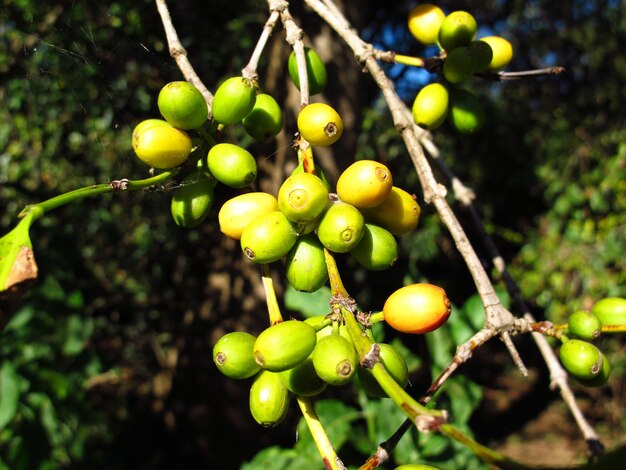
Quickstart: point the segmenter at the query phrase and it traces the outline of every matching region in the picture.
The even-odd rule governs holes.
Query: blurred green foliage
[[[219,232],[213,223],[187,233],[170,222],[168,187],[134,194],[108,195],[62,208],[34,224],[31,235],[42,277],[0,336],[0,468],[194,468],[194,462],[236,469],[246,459],[250,465],[315,455],[301,424],[301,440],[293,450],[293,431],[257,430],[246,409],[247,383],[232,384],[218,376],[207,357],[216,334],[235,328],[258,329],[265,319],[242,315],[243,306],[212,286],[208,273],[220,268],[218,281],[249,295],[251,286],[234,282],[235,264],[220,263]],[[495,84],[476,80],[470,86],[485,97],[488,120],[481,134],[464,138],[445,126],[433,136],[447,165],[477,193],[477,205],[535,314],[556,321],[604,296],[626,296],[626,182],[625,64],[622,52],[626,34],[622,1],[519,2],[490,0],[477,7],[474,2],[440,2],[447,9],[471,10],[485,29],[511,38],[517,54],[511,70],[562,64],[568,72],[561,76]],[[76,188],[121,177],[142,178],[147,172],[131,153],[130,132],[139,120],[157,115],[155,96],[164,84],[181,76],[167,52],[162,26],[152,0],[98,2],[2,0],[0,14],[0,232],[7,233],[23,206]],[[420,388],[450,360],[454,345],[479,328],[474,286],[451,241],[431,207],[424,205],[419,230],[401,240],[401,259],[390,273],[367,273],[349,259],[339,259],[349,291],[365,309],[380,309],[383,299],[403,282],[427,279],[444,286],[458,308],[445,330],[406,344],[406,355],[414,360],[413,379]],[[244,66],[267,15],[265,2],[211,2],[211,15],[188,14],[207,7],[188,0],[169,3],[181,40],[200,76],[211,89]],[[401,419],[386,400],[366,401],[359,390],[318,403],[322,421],[338,416],[352,425],[332,428],[347,455],[359,462]],[[419,184],[381,98],[364,93],[357,110],[355,158],[376,158],[388,163],[400,186],[420,196]],[[405,15],[416,2],[396,0],[373,6],[363,36],[387,48],[418,56],[425,52],[408,34]],[[446,468],[478,468],[477,459],[446,441],[411,434],[397,449],[396,461],[427,460]],[[465,431],[481,402],[481,386],[471,370],[450,380],[436,404],[449,408]],[[429,76],[401,67],[388,70],[408,103]],[[602,341],[615,366],[615,382],[626,369],[623,339]],[[308,19],[312,36],[324,29],[294,4],[294,11]],[[241,453],[226,452],[235,435],[240,437]],[[361,17],[366,7],[347,5],[351,17]],[[471,229],[468,234],[482,254],[479,237]],[[174,372],[167,361],[177,353],[180,357]],[[337,71],[346,65],[329,63]],[[355,83],[338,83],[356,90]],[[252,459],[262,447],[270,448]]]

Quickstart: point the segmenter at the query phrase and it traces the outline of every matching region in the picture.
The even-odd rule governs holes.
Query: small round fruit
[[[294,222],[310,222],[316,220],[325,209],[329,202],[328,195],[328,191],[322,180],[318,177],[309,173],[298,173],[290,176],[285,180],[279,189],[278,196],[278,202],[279,208],[285,215],[290,220]]]
[[[225,125],[233,124],[241,121],[253,108],[255,103],[258,90],[254,82],[243,77],[231,77],[222,83],[215,92],[212,107],[212,113],[215,121]]]
[[[407,386],[409,376],[408,367],[404,358],[398,350],[389,344],[383,343],[378,343],[380,350],[380,361],[388,372],[396,382],[403,388]],[[373,375],[370,369],[363,367],[359,367],[358,371],[358,375],[365,392],[372,396],[383,398],[388,396],[376,380]]]
[[[393,185],[393,179],[390,170],[382,163],[372,160],[359,160],[352,164],[342,172],[337,182],[337,194],[343,202],[350,204],[359,209],[374,207],[382,203],[389,194]]]
[[[255,342],[253,354],[257,364],[263,369],[278,372],[292,368],[304,361],[314,350],[316,343],[316,332],[314,328],[305,322],[296,320],[288,320],[273,325],[261,332]]]
[[[475,70],[479,71],[483,70],[487,68],[491,62],[493,58],[493,51],[491,47],[487,42],[480,40],[475,40],[470,43],[467,47],[474,60],[475,66]]]
[[[260,369],[253,356],[253,349],[256,338],[251,334],[244,332],[232,332],[224,335],[217,341],[213,348],[213,359],[219,371],[223,374],[230,378],[237,379],[243,379],[248,378],[257,373]]]
[[[249,408],[254,419],[262,426],[268,428],[274,427],[282,422],[285,418],[287,414],[289,406],[290,393],[281,379],[279,374],[268,371],[261,371],[255,378],[250,389],[249,400]]]
[[[158,107],[161,114],[166,120],[174,126],[186,130],[199,128],[207,121],[208,115],[208,109],[206,101],[199,90],[189,82],[183,81],[175,81],[169,83],[162,88],[158,96]]]
[[[479,40],[485,42],[492,48],[492,58],[486,67],[487,70],[492,71],[497,71],[507,66],[511,61],[513,57],[513,47],[509,41],[499,36],[488,36]]]
[[[212,205],[214,193],[214,189],[216,182],[201,171],[196,171],[184,179],[182,185],[174,190],[170,208],[173,219],[178,226],[185,228],[192,228],[197,226],[206,218],[210,211]]]
[[[299,396],[314,396],[320,393],[327,387],[327,383],[322,380],[317,374],[313,365],[312,356],[310,356],[299,364],[292,368],[279,373],[282,380],[289,391]]]
[[[306,62],[309,93],[311,96],[322,92],[327,84],[327,71],[324,63],[316,52],[310,48],[304,48]],[[288,71],[291,79],[297,88],[300,89],[300,82],[295,52],[292,52],[289,57],[288,62]]]
[[[618,297],[607,297],[596,302],[593,306],[591,311],[600,319],[603,325],[611,326],[612,325],[626,325],[626,299]]]
[[[338,334],[331,334],[320,338],[313,352],[312,357],[313,363],[318,376],[327,383],[333,385],[342,385],[348,383],[353,377],[356,372],[358,365],[358,355],[352,344],[342,336]]]
[[[451,305],[444,290],[437,286],[426,283],[418,283],[406,286],[397,290],[388,297],[383,307],[383,318],[395,330],[405,333],[419,334],[431,332],[444,324],[447,320],[451,311]]]
[[[392,234],[384,228],[371,224],[365,224],[364,234],[358,245],[350,252],[360,265],[369,270],[378,271],[387,269],[394,265],[398,256],[397,242]]]
[[[571,339],[562,344],[559,353],[560,360],[564,368],[576,379],[589,380],[593,379],[602,372],[603,355],[599,349],[594,345],[586,341],[575,339]]]
[[[246,150],[236,145],[229,143],[220,143],[213,146],[208,152],[207,161],[209,169],[216,179],[227,186],[234,188],[242,188],[250,185],[256,180],[257,174],[257,164],[255,158]]]
[[[467,46],[475,37],[477,30],[477,24],[475,19],[470,13],[463,11],[455,11],[446,16],[441,25],[438,34],[439,43],[443,49],[449,52],[454,49],[461,46]]]
[[[243,229],[254,219],[262,214],[278,211],[278,204],[277,200],[273,195],[263,192],[253,192],[239,195],[230,199],[223,204],[218,214],[218,219],[221,232],[230,237],[236,240],[240,240]]]
[[[241,234],[240,242],[242,250],[247,258],[259,264],[265,264],[277,261],[287,254],[294,245],[297,239],[298,235],[294,227],[288,219],[280,211],[276,211],[259,215],[246,225]]]
[[[473,134],[479,131],[483,126],[485,119],[485,110],[480,100],[472,93],[467,90],[461,89],[456,89],[452,95],[450,110],[448,114],[448,119],[454,128],[459,132],[463,134]]]
[[[242,123],[247,133],[257,141],[266,141],[274,137],[280,132],[283,127],[283,114],[280,107],[274,98],[270,95],[261,93],[256,96],[256,100],[253,109],[243,118]]]
[[[397,236],[406,234],[415,229],[418,223],[421,210],[414,196],[400,188],[394,186],[389,194],[381,204],[373,208],[361,210],[366,222],[378,225],[386,229],[392,234]]]
[[[454,49],[448,53],[443,65],[443,75],[447,81],[454,84],[460,83],[471,77],[476,70],[476,60],[469,47],[462,46]]]
[[[135,146],[139,136],[142,132],[152,127],[161,126],[169,127],[173,127],[171,124],[164,120],[160,119],[148,119],[144,120],[137,124],[133,130],[132,137],[132,144],[133,150],[135,150]]]
[[[601,371],[598,375],[591,379],[587,379],[577,378],[576,380],[582,385],[589,387],[598,387],[603,386],[607,382],[610,377],[612,368],[610,363],[607,357],[602,353],[602,367]]]
[[[138,158],[152,167],[159,169],[170,169],[178,166],[186,161],[191,151],[192,145],[192,141],[188,134],[184,131],[171,126],[155,125],[133,135],[133,147]]]
[[[363,235],[365,223],[362,214],[352,205],[342,202],[338,202],[331,205],[327,211],[323,214],[318,223],[317,234],[319,239],[325,247],[334,252],[339,253],[345,253],[351,251],[360,241]]]
[[[429,130],[433,130],[437,128],[444,122],[448,112],[449,98],[449,93],[445,86],[439,83],[432,83],[422,88],[418,93],[414,101],[412,108],[412,113],[415,123],[420,127]]]
[[[408,27],[412,35],[420,42],[425,45],[433,45],[437,43],[439,30],[445,18],[445,13],[437,6],[430,4],[421,4],[412,9],[408,18]]]
[[[313,145],[322,146],[327,146],[333,144],[341,137],[343,130],[343,122],[339,114],[329,105],[322,103],[313,103],[304,107],[298,115],[297,124],[301,136],[307,141]]]
[[[328,275],[323,246],[319,241],[315,235],[311,234],[299,238],[291,250],[287,255],[285,263],[285,268],[286,276],[291,286],[299,291],[308,292],[312,292],[316,291],[324,285],[328,279]]]
[[[578,310],[571,314],[568,319],[568,331],[573,335],[583,340],[591,341],[598,338],[602,332],[602,323],[598,316],[591,312],[583,310]]]

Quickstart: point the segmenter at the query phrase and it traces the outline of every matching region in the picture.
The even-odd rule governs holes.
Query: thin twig
[[[265,47],[279,18],[280,14],[279,10],[275,9],[271,11],[270,16],[266,22],[265,25],[249,61],[242,71],[242,76],[251,80],[258,81],[258,74],[257,69],[260,58]]]
[[[167,5],[165,0],[155,0],[165,31],[170,55],[175,60],[185,79],[199,90],[207,103],[210,117],[212,117],[212,106],[213,96],[200,79],[196,73],[187,56],[187,51],[182,45],[172,21]]]
[[[527,78],[534,78],[542,76],[559,75],[566,71],[565,67],[559,66],[521,71],[501,71],[496,73],[484,74],[480,73],[474,75],[487,79],[497,81],[517,80]]]
[[[530,323],[530,327],[533,331],[532,336],[548,368],[550,374],[551,388],[558,388],[563,399],[570,410],[588,446],[589,454],[593,457],[600,455],[603,451],[603,446],[596,432],[584,416],[567,381],[567,374],[561,365],[553,349],[548,343],[545,337],[546,334],[552,336],[549,329],[542,330],[530,312],[528,306],[522,296],[520,288],[508,271],[504,260],[492,239],[484,228],[484,224],[473,203],[473,198],[468,198],[463,195],[469,192],[473,195],[473,191],[462,184],[440,157],[438,149],[432,141],[429,133],[417,128],[416,132],[420,138],[420,142],[428,149],[430,154],[446,176],[451,180],[457,180],[462,191],[456,198],[468,212],[473,223],[491,259],[494,266],[504,281],[511,296],[517,304],[519,310],[524,312],[524,318]]]

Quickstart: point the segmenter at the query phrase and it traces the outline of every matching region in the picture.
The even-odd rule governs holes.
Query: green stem
[[[270,325],[274,325],[283,321],[283,318],[280,309],[270,273],[268,265],[263,265],[263,270],[262,281],[266,296],[266,302],[268,310]]]
[[[339,470],[345,468],[339,459],[328,436],[325,431],[316,413],[311,400],[309,397],[297,396],[297,401],[303,416],[324,463],[324,468],[331,470]]]
[[[49,211],[84,198],[94,196],[99,194],[117,191],[133,191],[147,188],[156,185],[164,183],[171,179],[180,171],[176,168],[146,179],[140,180],[131,180],[123,179],[81,188],[65,193],[35,204],[27,205],[20,213],[18,217],[22,218],[34,212],[33,220],[35,220]]]

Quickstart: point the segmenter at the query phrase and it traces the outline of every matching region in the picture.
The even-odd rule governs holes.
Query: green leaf
[[[84,350],[85,346],[93,331],[93,322],[88,319],[86,320],[80,316],[75,314],[69,316],[67,319],[65,341],[63,345],[63,351],[65,355],[72,356],[76,355]]]
[[[453,418],[455,424],[466,423],[469,419],[481,401],[482,395],[480,386],[468,379],[462,375],[455,375],[446,381],[444,389],[444,393],[448,395],[450,399],[450,405]]]
[[[277,446],[273,446],[264,449],[255,455],[251,461],[244,464],[239,468],[242,470],[306,470],[311,468],[312,461],[301,457],[295,449],[288,449]]]
[[[5,361],[0,369],[0,429],[2,428],[13,419],[17,412],[20,394],[20,377],[16,371],[14,366],[11,362]]]
[[[294,310],[300,312],[303,316],[308,318],[312,316],[330,313],[329,301],[331,297],[331,292],[329,286],[324,286],[312,293],[301,292],[288,285],[285,291],[284,298],[285,307],[290,310]]]
[[[32,251],[32,244],[29,235],[29,229],[32,222],[32,216],[27,216],[21,220],[14,228],[0,239],[0,292],[11,288],[16,285],[36,278],[37,274],[37,270]]]

